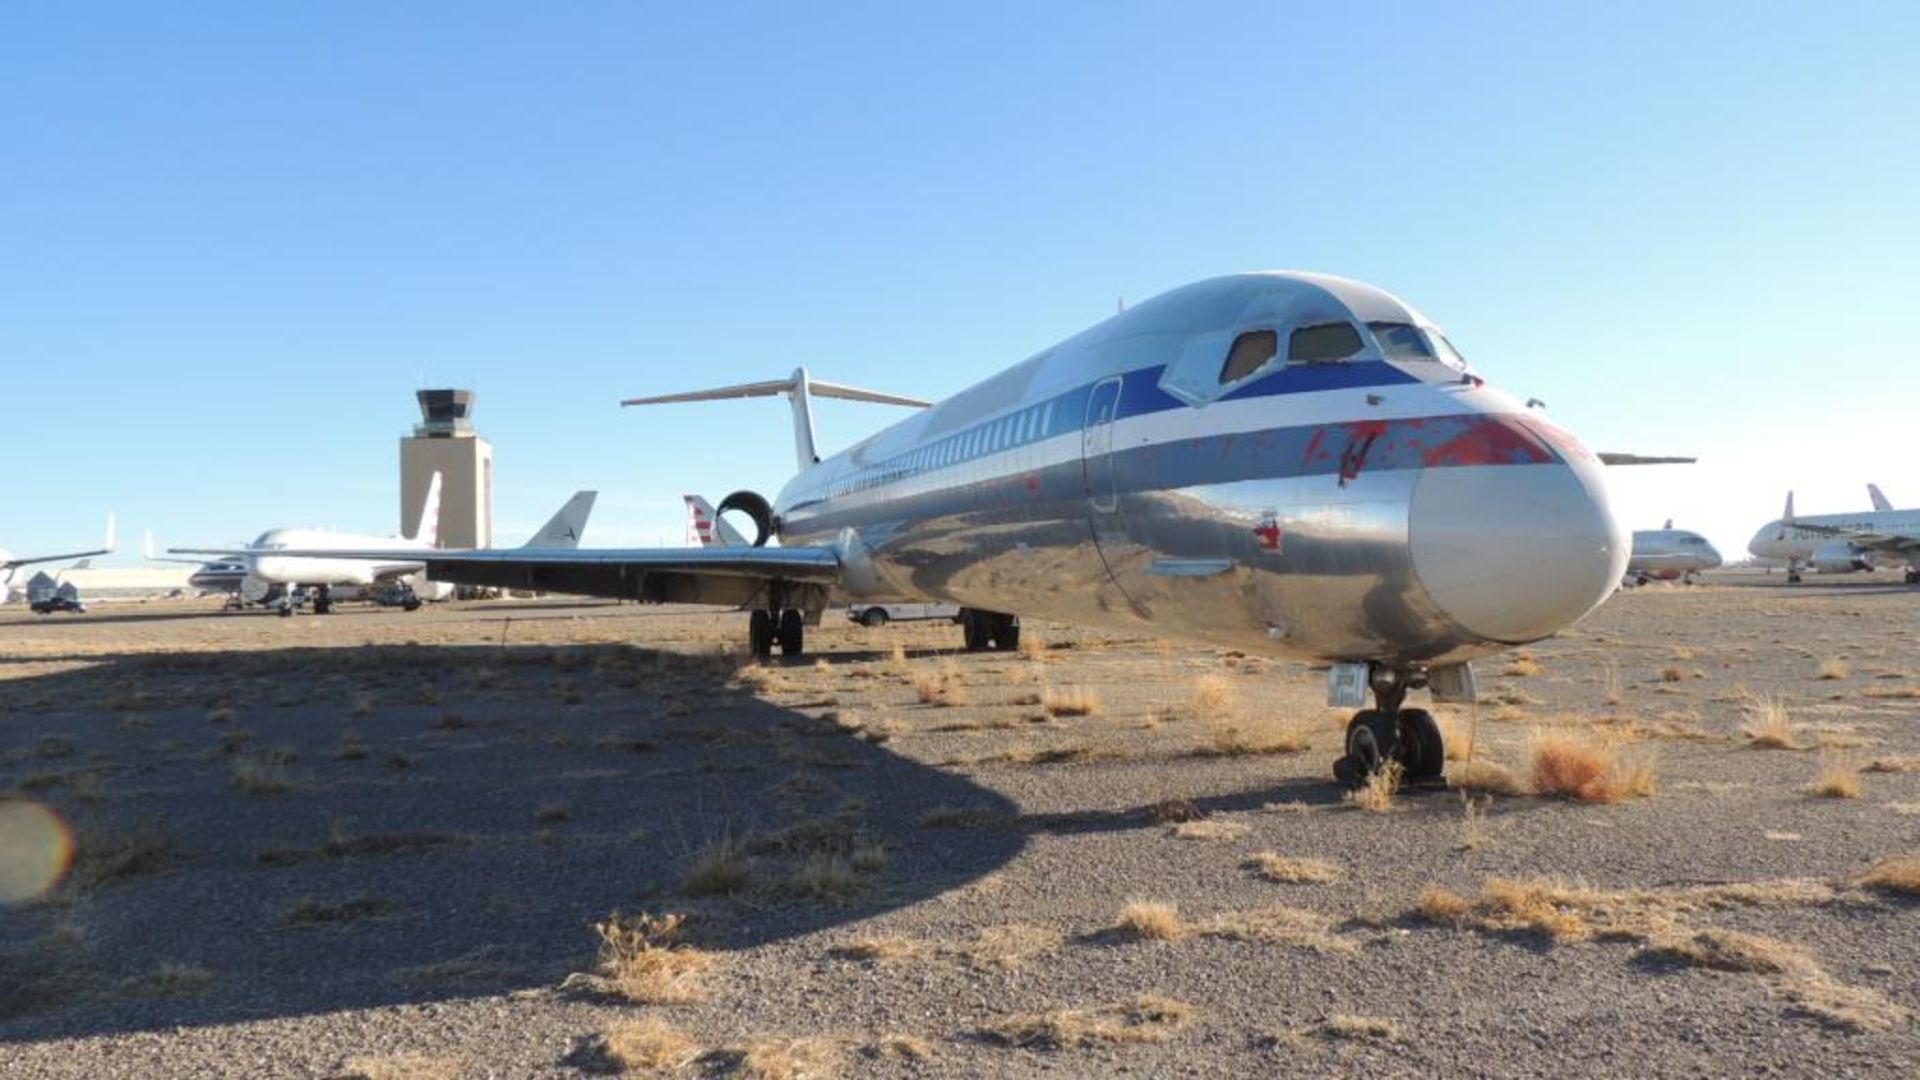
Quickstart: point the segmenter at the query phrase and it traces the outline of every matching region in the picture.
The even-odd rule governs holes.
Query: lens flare
[[[0,904],[24,902],[46,893],[62,881],[72,863],[74,847],[70,830],[64,821],[50,809],[35,802],[23,800],[0,800]]]

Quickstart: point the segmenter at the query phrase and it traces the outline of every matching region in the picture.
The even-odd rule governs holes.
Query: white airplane
[[[169,548],[169,553],[213,556],[218,561],[243,560],[247,569],[240,593],[250,600],[280,586],[279,614],[287,617],[294,612],[297,588],[312,589],[314,614],[330,614],[334,587],[399,583],[408,590],[407,611],[420,607],[418,581],[438,595],[450,593],[452,584],[422,576],[427,552],[437,552],[442,476],[436,471],[431,479],[414,537],[385,537],[296,528],[269,529],[245,549]],[[550,550],[575,550],[598,493],[580,490],[528,542],[528,547]],[[373,562],[340,554],[377,546],[389,551],[389,556]]]
[[[749,546],[744,536],[728,522],[721,518],[710,503],[703,497],[689,494],[682,496],[688,511],[687,545],[701,547]]]
[[[22,567],[40,563],[82,559],[113,553],[116,548],[114,515],[108,514],[105,543],[102,549],[40,556],[16,557],[4,549],[0,549],[0,604],[5,604],[11,597],[14,590],[15,571]]]
[[[1763,525],[1749,542],[1749,553],[1764,559],[1786,561],[1788,583],[1799,583],[1803,567],[1822,573],[1848,573],[1888,566],[1904,566],[1906,584],[1920,584],[1920,510],[1896,510],[1874,484],[1868,487],[1875,509],[1870,512],[1799,517],[1795,515],[1793,494],[1789,492],[1782,517]]]
[[[750,547],[413,552],[372,548],[352,554],[367,561],[419,556],[437,579],[640,599],[746,607],[753,654],[796,653],[833,595],[958,603],[969,648],[1014,648],[1023,615],[1330,663],[1330,703],[1366,707],[1352,717],[1336,775],[1353,784],[1394,759],[1411,780],[1437,778],[1445,762],[1439,727],[1425,709],[1403,707],[1409,690],[1427,687],[1437,700],[1473,700],[1472,660],[1552,635],[1598,606],[1623,577],[1630,543],[1610,510],[1601,465],[1663,460],[1593,453],[1534,406],[1487,385],[1428,318],[1390,294],[1358,282],[1320,274],[1266,271],[1204,280],[1142,303],[823,460],[817,452],[810,402],[815,395],[922,407],[919,400],[813,381],[803,367],[787,379],[627,401],[629,405],[783,395],[791,402],[798,473],[774,499],[743,490],[722,499],[718,512],[743,511],[756,526]]]
[[[1669,519],[1660,530],[1637,530],[1632,533],[1632,549],[1625,573],[1638,585],[1644,585],[1653,580],[1680,580],[1691,583],[1698,572],[1719,567],[1723,559],[1710,542],[1699,534],[1688,530],[1675,529]]]

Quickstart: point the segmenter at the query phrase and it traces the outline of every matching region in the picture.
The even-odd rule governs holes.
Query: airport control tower
[[[492,547],[493,519],[492,446],[474,431],[471,420],[474,396],[470,390],[442,389],[416,392],[423,420],[400,442],[402,531],[409,536],[415,535],[424,499],[434,471],[443,474],[439,545],[449,548]]]

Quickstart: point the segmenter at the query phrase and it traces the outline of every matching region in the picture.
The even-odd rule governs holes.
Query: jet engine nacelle
[[[1870,570],[1871,565],[1861,552],[1847,541],[1834,541],[1815,548],[1808,562],[1816,572],[1826,574],[1849,573]]]
[[[735,510],[747,514],[754,524],[756,532],[751,546],[757,547],[764,546],[775,531],[775,520],[771,504],[766,498],[753,491],[741,490],[728,495],[719,504],[715,512],[717,517]]]

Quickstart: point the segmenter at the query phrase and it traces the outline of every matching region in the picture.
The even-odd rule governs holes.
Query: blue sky
[[[1596,448],[1700,453],[1702,466],[1622,475],[1616,493],[1632,525],[1674,516],[1737,551],[1794,486],[1803,512],[1864,507],[1867,480],[1918,506],[1908,382],[1915,367],[1920,8],[1909,3],[1797,5],[820,4],[760,5],[221,4],[16,6],[0,36],[0,452],[8,467],[0,543],[22,553],[86,544],[115,509],[126,537],[151,527],[166,544],[223,542],[298,523],[385,532],[398,527],[396,440],[416,418],[410,394],[424,383],[475,388],[478,424],[497,448],[499,539],[517,543],[577,486],[602,490],[590,544],[679,543],[682,491],[777,490],[793,466],[785,407],[770,401],[620,411],[618,398],[779,375],[804,362],[820,377],[937,398],[1139,300],[1201,276],[1254,268],[1314,268],[1380,284],[1426,310],[1494,383],[1547,401],[1551,414]],[[835,403],[820,408],[823,444],[838,447],[893,418],[886,408]]]

